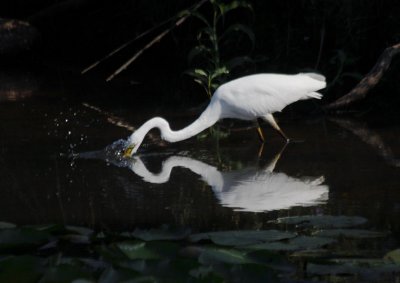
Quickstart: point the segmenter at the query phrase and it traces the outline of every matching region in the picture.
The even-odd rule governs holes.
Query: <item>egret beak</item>
[[[131,157],[132,155],[132,151],[134,150],[135,146],[135,144],[131,144],[124,150],[123,157],[128,158],[126,157]]]

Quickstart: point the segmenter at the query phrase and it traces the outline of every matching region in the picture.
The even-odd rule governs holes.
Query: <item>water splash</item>
[[[128,141],[124,139],[120,139],[105,147],[104,149],[95,151],[82,152],[72,156],[73,158],[92,159],[100,159],[119,167],[126,167],[130,163],[129,158],[124,157],[124,151],[128,145]]]

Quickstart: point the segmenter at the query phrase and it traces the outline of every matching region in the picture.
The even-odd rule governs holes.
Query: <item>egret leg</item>
[[[263,153],[264,145],[265,144],[263,141],[263,144],[262,142],[258,152],[258,159],[260,159]]]
[[[264,170],[268,172],[273,172],[275,168],[277,163],[281,157],[281,156],[287,145],[287,142],[281,149],[268,164],[269,165],[265,166]]]
[[[287,137],[287,136],[281,129],[275,120],[272,114],[268,114],[264,116],[263,119],[269,123],[275,130],[277,130],[280,135],[288,142],[291,140]]]
[[[266,142],[265,141],[265,138],[261,128],[257,120],[255,121],[255,125],[257,129],[257,133],[259,138],[262,143]]]

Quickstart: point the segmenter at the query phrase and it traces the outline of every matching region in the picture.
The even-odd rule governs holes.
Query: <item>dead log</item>
[[[377,62],[368,74],[349,92],[343,96],[323,107],[327,110],[332,110],[348,106],[355,102],[360,100],[366,97],[367,93],[379,82],[385,71],[389,68],[391,61],[394,56],[400,52],[400,43],[387,48],[386,48],[379,58]]]

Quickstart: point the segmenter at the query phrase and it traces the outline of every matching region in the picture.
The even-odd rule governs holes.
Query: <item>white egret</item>
[[[201,132],[207,128],[213,125],[218,121],[225,118],[231,118],[256,121],[260,118],[266,121],[284,137],[288,142],[288,138],[280,128],[272,115],[274,112],[278,112],[288,105],[299,100],[303,100],[312,98],[321,99],[322,94],[315,92],[326,87],[325,76],[314,73],[300,73],[295,75],[273,74],[257,74],[243,77],[233,80],[222,85],[216,90],[209,104],[200,117],[191,124],[183,129],[176,131],[171,130],[168,122],[164,118],[156,117],[151,119],[146,122],[131,135],[128,140],[128,146],[124,154],[126,157],[136,153],[146,135],[151,129],[156,128],[160,130],[162,139],[171,142],[176,142],[187,139]],[[260,127],[257,128],[261,140],[264,140]]]

